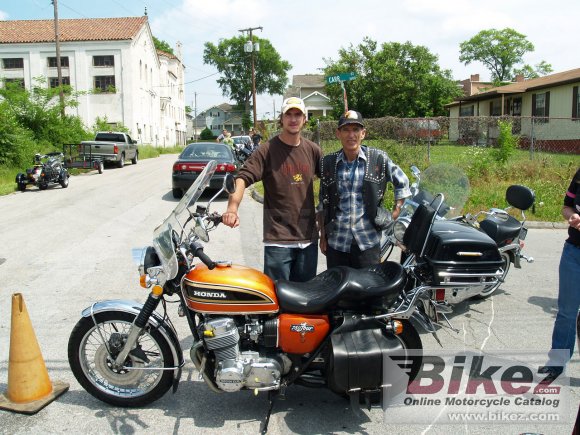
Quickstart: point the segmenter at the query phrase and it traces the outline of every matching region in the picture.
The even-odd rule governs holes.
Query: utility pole
[[[64,120],[65,114],[64,95],[62,83],[62,73],[61,66],[60,47],[59,32],[58,15],[58,0],[52,0],[54,8],[54,21],[55,33],[56,55],[57,71],[59,92],[59,96],[61,108],[61,119],[62,117]]]
[[[194,140],[197,141],[197,92],[194,92],[194,121],[195,125],[194,136]]]
[[[253,120],[254,128],[257,128],[257,118],[256,99],[255,76],[255,59],[254,53],[259,50],[259,45],[257,42],[254,46],[252,31],[257,29],[261,30],[264,29],[260,26],[238,30],[241,32],[249,32],[249,44],[244,45],[244,50],[251,53],[251,64],[252,86],[252,91],[253,113]]]

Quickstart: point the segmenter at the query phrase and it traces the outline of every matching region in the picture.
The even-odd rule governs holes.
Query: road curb
[[[567,229],[569,225],[564,222],[553,222],[531,221],[526,221],[525,226],[531,229]],[[250,193],[251,197],[256,201],[263,204],[263,198],[261,194],[257,192],[255,188],[251,188]]]

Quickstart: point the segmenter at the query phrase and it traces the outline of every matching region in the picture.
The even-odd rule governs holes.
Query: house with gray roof
[[[284,99],[291,97],[298,97],[304,100],[308,118],[315,117],[329,116],[333,108],[330,103],[330,98],[326,95],[325,88],[325,76],[318,74],[308,74],[304,75],[294,75],[292,81],[292,85],[289,86],[284,94]]]

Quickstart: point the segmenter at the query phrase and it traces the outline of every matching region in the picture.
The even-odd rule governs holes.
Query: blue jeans
[[[296,248],[289,248],[273,246],[265,246],[264,253],[264,273],[274,280],[282,279],[299,282],[304,282],[310,280],[316,275],[318,255],[318,244],[314,242],[304,249]]]
[[[574,350],[576,339],[576,322],[580,305],[580,247],[565,242],[559,266],[559,280],[558,311],[555,322],[552,337],[552,349],[549,356],[550,360],[548,365],[564,367],[571,357]],[[558,354],[557,349],[567,350],[566,352]]]

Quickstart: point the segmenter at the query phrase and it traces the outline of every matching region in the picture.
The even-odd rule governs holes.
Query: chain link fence
[[[530,150],[531,159],[536,152],[580,154],[580,118],[528,117],[495,116],[491,117],[479,117],[451,118],[447,117],[417,118],[404,118],[388,117],[365,120],[367,132],[366,139],[377,139],[392,140],[402,143],[417,145],[435,145],[443,141],[462,145],[492,147],[497,146],[497,141],[499,134],[499,121],[512,121],[512,131],[518,138],[518,146],[522,149]],[[336,121],[325,121],[318,123],[316,127],[310,131],[303,131],[306,137],[318,143],[324,141],[336,139],[335,133],[337,125]]]

